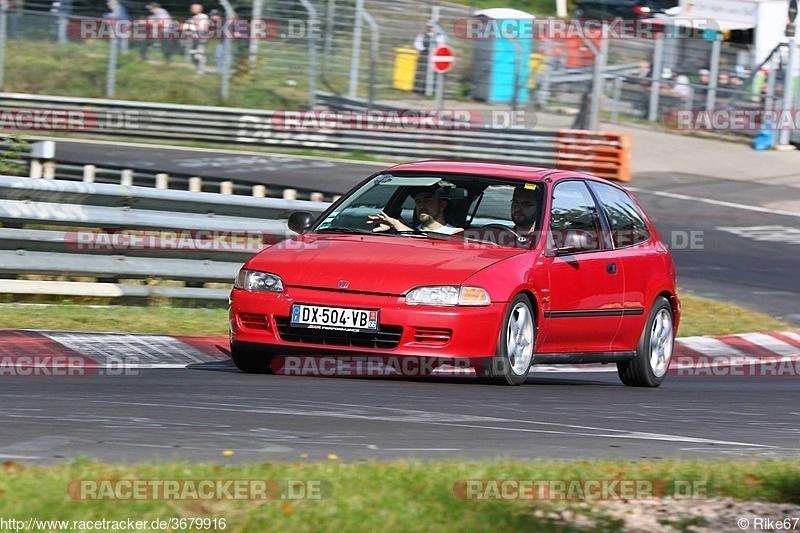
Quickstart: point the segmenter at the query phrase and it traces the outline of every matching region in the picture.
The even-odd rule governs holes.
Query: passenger
[[[436,187],[429,187],[417,192],[414,196],[417,217],[420,223],[416,228],[417,230],[449,234],[461,232],[462,228],[455,227],[447,223],[444,215],[448,200],[436,197]],[[399,231],[414,231],[399,220],[391,217],[382,212],[376,215],[369,215],[367,224],[375,224],[374,232],[383,232],[392,229]]]
[[[511,217],[514,224],[513,230],[519,235],[526,235],[532,233],[535,229],[535,224],[538,217],[540,204],[539,195],[536,189],[525,187],[515,187],[511,203]]]

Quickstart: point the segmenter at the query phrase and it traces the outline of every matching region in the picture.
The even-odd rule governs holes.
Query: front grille
[[[373,333],[360,333],[299,328],[291,328],[288,317],[275,317],[279,337],[284,341],[309,344],[322,345],[388,349],[394,348],[399,344],[402,333],[402,327],[396,326],[380,326],[380,331]]]
[[[452,335],[452,331],[448,329],[432,328],[416,328],[414,336],[414,342],[435,345],[442,345],[447,344],[450,340]]]
[[[243,313],[239,313],[239,318],[243,326],[250,329],[267,330],[268,328],[266,315],[260,314]]]

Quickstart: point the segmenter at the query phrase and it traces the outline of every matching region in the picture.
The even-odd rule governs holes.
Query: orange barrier
[[[562,129],[557,131],[558,168],[586,172],[600,177],[623,182],[628,182],[632,178],[630,169],[632,138],[631,134],[598,132],[585,130]]]

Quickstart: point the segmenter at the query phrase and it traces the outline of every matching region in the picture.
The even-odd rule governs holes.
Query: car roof
[[[453,173],[491,177],[515,179],[522,181],[539,181],[546,177],[553,181],[569,178],[587,178],[606,181],[591,175],[573,171],[516,164],[485,162],[463,161],[428,160],[418,162],[398,164],[386,169],[387,172],[395,171]]]

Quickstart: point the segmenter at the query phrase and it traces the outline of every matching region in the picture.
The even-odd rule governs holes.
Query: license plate
[[[342,308],[297,304],[293,304],[292,309],[290,323],[292,327],[351,332],[377,332],[379,311],[373,310]]]

